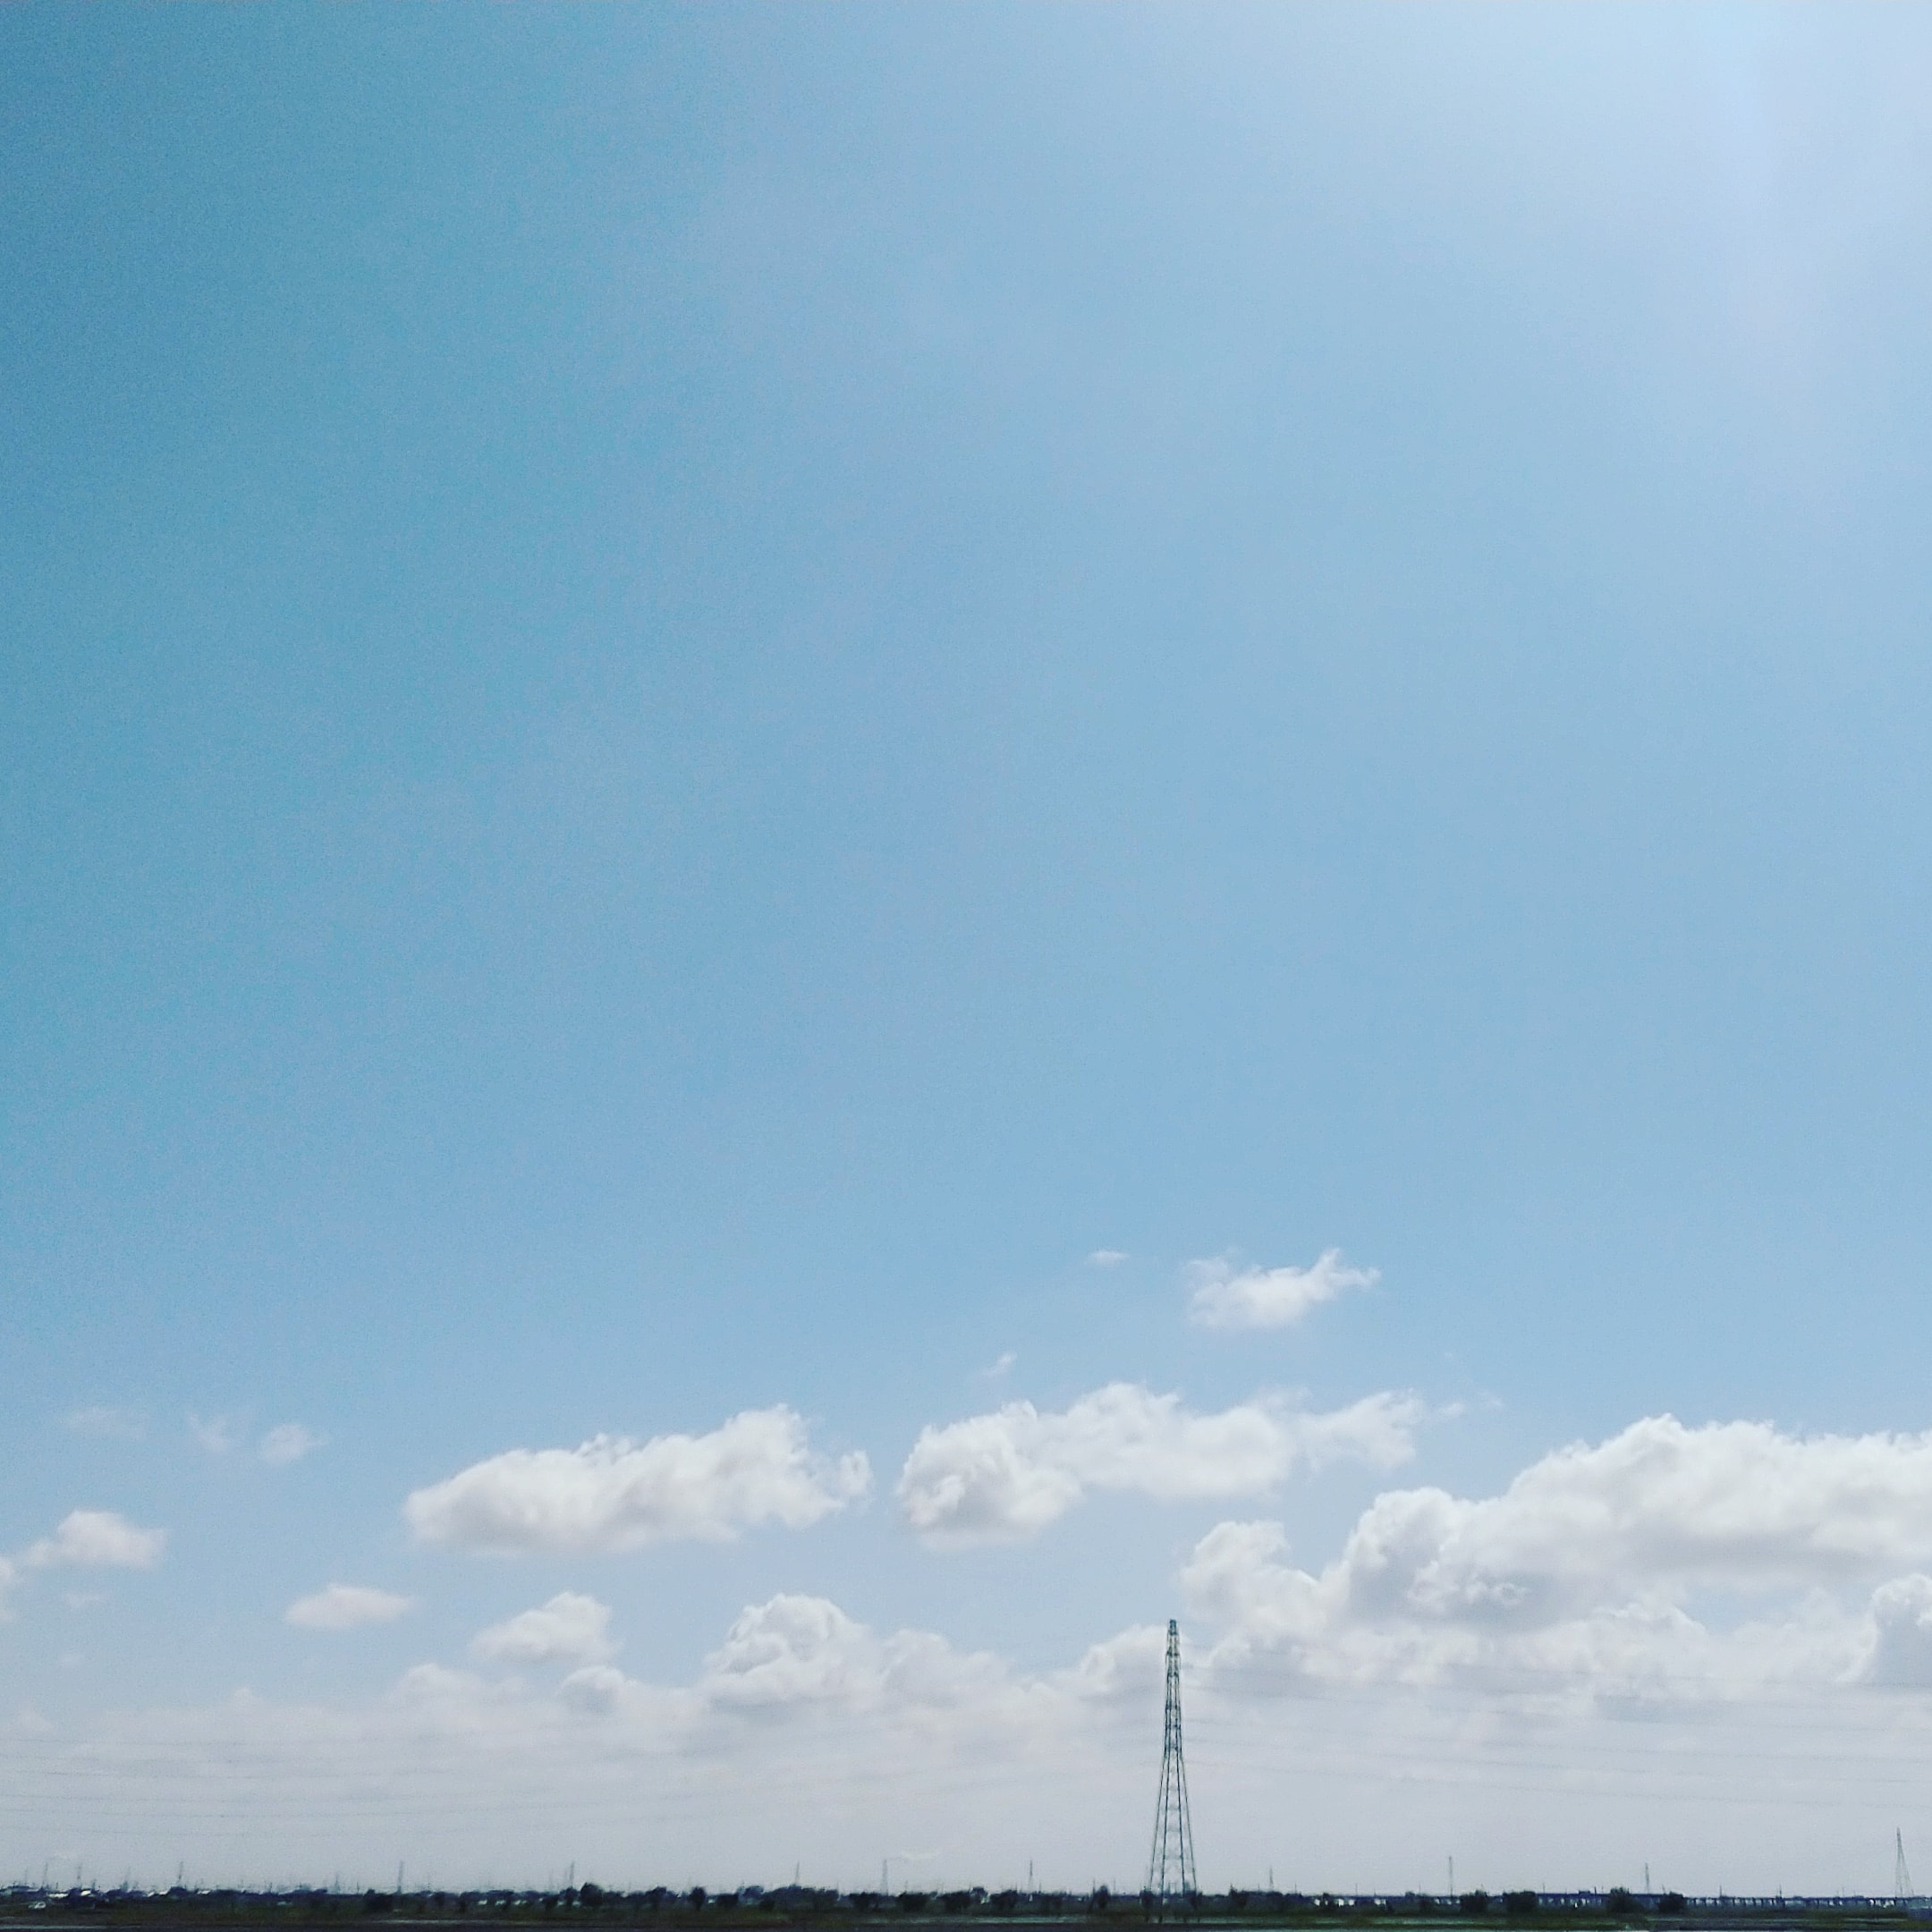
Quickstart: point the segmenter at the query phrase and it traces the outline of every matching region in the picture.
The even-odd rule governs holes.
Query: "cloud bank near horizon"
[[[1462,1823],[1470,1882],[1520,1878],[1505,1860],[1524,1804],[1537,1808],[1538,1836],[1586,1873],[1606,1816],[1671,1860],[1668,1883],[1716,1883],[1710,1827],[1741,1754],[1760,1767],[1753,1814],[1769,1858],[1826,1809],[1878,1803],[1932,1747],[1932,1435],[1796,1436],[1755,1421],[1691,1426],[1661,1415],[1538,1457],[1494,1495],[1462,1496],[1432,1485],[1385,1490],[1360,1512],[1330,1562],[1298,1566],[1279,1522],[1228,1519],[1200,1536],[1179,1569],[1191,1741],[1214,1761],[1216,1866],[1271,1855],[1285,1777],[1300,1818],[1342,1861],[1318,1881],[1416,1882],[1362,1824],[1361,1793],[1401,1775],[1424,1832]],[[881,1831],[908,1833],[938,1804],[957,1808],[959,1882],[982,1878],[997,1849],[1048,1836],[1069,1864],[1043,1883],[1131,1877],[1132,1852],[1114,1828],[1148,1805],[1158,1745],[1162,1628],[1150,1621],[1101,1638],[1063,1666],[1030,1671],[928,1628],[877,1629],[832,1597],[784,1589],[747,1606],[683,1681],[654,1682],[617,1668],[616,1616],[598,1597],[567,1589],[477,1634],[465,1667],[425,1660],[372,1700],[303,1705],[243,1695],[200,1708],[106,1712],[71,1728],[0,1720],[13,1746],[86,1775],[35,1786],[35,1828],[56,1830],[85,1795],[166,1813],[184,1788],[223,1828],[325,1846],[332,1862],[376,1840],[353,1794],[379,1776],[450,1853],[493,1871],[545,1868],[546,1821],[564,1804],[610,1875],[657,1883],[656,1847],[676,1843],[682,1879],[775,1878],[757,1860],[773,1835],[818,1845],[824,1877],[862,1883]],[[1153,1449],[1219,1456],[1227,1416],[1191,1417],[1174,1398],[1100,1390],[1075,1432],[1105,1442],[1122,1417],[1152,1419]],[[1226,1431],[1243,1452],[1211,1479],[1185,1461],[1138,1480],[1182,1489],[1270,1466],[1248,1416]],[[400,1599],[335,1584],[292,1623],[348,1629]],[[146,1551],[84,1521],[42,1540],[72,1554]],[[1487,1842],[1456,1809],[1489,1784],[1513,1794]],[[1822,1767],[1812,1747],[1821,1727],[1858,1741]],[[1577,1767],[1574,1790],[1532,1775],[1553,1758]]]

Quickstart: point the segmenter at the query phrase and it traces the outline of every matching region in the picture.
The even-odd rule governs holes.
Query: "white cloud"
[[[35,1812],[54,1835],[105,1814],[135,1818],[126,1855],[139,1860],[165,1818],[168,1853],[219,1871],[235,1851],[377,1870],[402,1818],[436,1821],[439,1878],[542,1877],[560,1815],[600,1877],[639,1885],[663,1877],[661,1843],[675,1843],[681,1877],[716,1885],[791,1875],[772,1838],[809,1846],[807,1879],[863,1884],[883,1843],[916,1843],[936,1814],[948,1820],[940,1868],[921,1883],[967,1884],[1011,1868],[1017,1843],[1040,1846],[1042,1885],[1139,1882],[1119,1819],[1142,1817],[1160,1733],[1162,1626],[1136,1626],[1096,1643],[1071,1667],[1028,1674],[925,1630],[876,1631],[823,1597],[784,1593],[745,1608],[691,1680],[652,1684],[604,1663],[583,1664],[549,1685],[421,1663],[377,1699],[287,1705],[242,1693],[205,1707],[105,1711],[41,1743],[0,1719],[11,1749],[57,1750],[69,1776],[47,1782]],[[1478,1657],[1428,1677],[1387,1667],[1360,1640],[1361,1668],[1296,1678],[1275,1657],[1208,1634],[1220,1612],[1197,1601],[1183,1623],[1183,1671],[1192,1744],[1210,1765],[1217,1884],[1280,1856],[1283,1792],[1292,1791],[1301,1844],[1283,1880],[1301,1885],[1427,1883],[1434,1860],[1391,1834],[1392,1818],[1433,1846],[1453,1823],[1459,1872],[1481,1884],[1600,1882],[1606,1822],[1658,1861],[1658,1881],[1707,1891],[1737,1872],[1814,1885],[1843,1883],[1835,1835],[1816,1838],[1820,1815],[1885,1813],[1932,1749],[1932,1701],[1884,1693],[1852,1675],[1866,1617],[1799,1607],[1784,1619],[1715,1636],[1672,1605],[1626,1605],[1543,1636],[1508,1678]],[[1287,1571],[1278,1530],[1227,1524],[1191,1568],[1248,1588],[1247,1628]],[[1932,1581],[1920,1578],[1898,1601],[1932,1602]],[[182,1789],[196,1793],[195,1818],[178,1817]],[[657,1835],[639,1852],[640,1818]]]
[[[24,1570],[70,1567],[150,1568],[159,1562],[166,1541],[166,1530],[139,1529],[114,1512],[78,1509],[70,1513],[49,1536],[38,1539],[14,1557],[0,1556],[0,1620],[9,1614],[7,1597]]]
[[[1202,1539],[1182,1576],[1188,1602],[1227,1632],[1213,1653],[1217,1670],[1276,1682],[1476,1682],[1589,1685],[1595,1694],[1669,1698],[1692,1682],[1706,1694],[1747,1695],[1771,1682],[1932,1684],[1932,1581],[1915,1572],[1932,1560],[1932,1436],[1794,1436],[1761,1423],[1687,1426],[1668,1416],[1642,1419],[1598,1445],[1572,1445],[1537,1460],[1498,1495],[1472,1501],[1434,1487],[1385,1492],[1360,1516],[1338,1557],[1316,1572],[1292,1564],[1279,1524],[1224,1522]],[[1768,1608],[1716,1626],[1705,1621],[1726,1605]],[[1846,1589],[1870,1591],[1864,1603],[1845,1603]]]
[[[987,1653],[962,1654],[933,1632],[902,1631],[883,1639],[826,1598],[784,1593],[743,1611],[732,1625],[723,1644],[707,1657],[696,1689],[716,1708],[739,1710],[836,1703],[860,1708],[952,1708],[980,1699],[995,1704],[1008,1683],[1004,1667]]]
[[[370,1587],[332,1583],[321,1590],[292,1603],[283,1615],[285,1623],[299,1628],[331,1631],[341,1631],[393,1621],[414,1606],[414,1598]]]
[[[64,1419],[64,1427],[72,1433],[94,1437],[140,1440],[145,1434],[147,1418],[139,1411],[108,1406],[89,1406],[72,1411]]]
[[[741,1613],[720,1647],[706,1659],[701,1688],[712,1698],[724,1704],[781,1704],[839,1696],[855,1690],[860,1674],[877,1670],[869,1633],[826,1598],[782,1594]]]
[[[479,1632],[470,1644],[471,1654],[483,1661],[515,1665],[538,1665],[564,1662],[587,1665],[606,1664],[617,1649],[608,1634],[610,1607],[590,1596],[566,1591],[555,1595],[540,1606],[521,1613]]]
[[[1142,1385],[1115,1383],[1079,1399],[1063,1412],[1041,1412],[1026,1401],[920,1433],[902,1469],[896,1492],[904,1520],[928,1543],[940,1546],[1023,1538],[1047,1526],[1094,1490],[1129,1492],[1169,1501],[1265,1494],[1299,1467],[1349,1458],[1388,1467],[1408,1457],[1422,1407],[1411,1396],[1378,1394],[1334,1413],[1309,1414],[1271,1394],[1212,1415],[1191,1413],[1176,1394],[1157,1395]]]
[[[1126,1251],[1102,1248],[1092,1251],[1086,1258],[1086,1266],[1105,1268],[1115,1267],[1128,1260],[1130,1257]]]
[[[590,1665],[569,1673],[558,1686],[558,1699],[573,1707],[593,1715],[608,1716],[617,1709],[627,1693],[641,1689],[621,1671],[606,1665]]]
[[[1873,1684],[1932,1689],[1932,1578],[1913,1573],[1883,1584],[1873,1594],[1870,1604],[1872,1627],[1871,1642],[1861,1675]]]
[[[1186,1273],[1193,1288],[1189,1305],[1189,1318],[1198,1326],[1222,1330],[1246,1330],[1287,1326],[1298,1322],[1315,1308],[1348,1292],[1369,1288],[1380,1278],[1377,1270],[1354,1267],[1343,1262],[1339,1250],[1330,1248],[1306,1268],[1292,1267],[1236,1268],[1229,1259],[1203,1259],[1189,1262]]]
[[[284,1466],[298,1461],[324,1445],[325,1438],[298,1422],[288,1422],[273,1427],[264,1433],[258,1446],[261,1460],[273,1466]]]
[[[1356,1599],[1348,1557],[1312,1573],[1289,1563],[1282,1526],[1270,1522],[1222,1523],[1200,1541],[1182,1573],[1183,1596],[1194,1617],[1224,1632],[1200,1661],[1216,1690],[1252,1702],[1258,1698],[1389,1685],[1474,1692],[1500,1707],[1513,1700],[1558,1707],[1672,1706],[1689,1701],[1747,1700],[1779,1685],[1825,1689],[1873,1674],[1874,1617],[1869,1607],[1843,1606],[1815,1593],[1724,1626],[1700,1621],[1677,1595],[1635,1576],[1557,1616],[1521,1623],[1469,1614],[1446,1618]]]
[[[772,1522],[793,1529],[809,1526],[868,1492],[871,1471],[862,1453],[832,1461],[811,1452],[804,1421],[786,1406],[741,1413],[705,1436],[666,1435],[641,1442],[601,1436],[574,1449],[511,1450],[410,1495],[403,1515],[419,1540],[493,1553],[618,1551],[670,1539],[729,1540],[741,1529]]]
[[[76,1509],[62,1521],[52,1536],[37,1540],[21,1556],[22,1565],[38,1568],[64,1566],[149,1568],[159,1562],[166,1539],[165,1530],[137,1529],[114,1512]]]
[[[191,1411],[186,1419],[190,1434],[203,1449],[211,1454],[225,1454],[233,1450],[242,1439],[240,1426],[233,1418],[221,1415],[204,1419]]]
[[[1655,1589],[1711,1586],[1751,1589],[1829,1585],[1932,1558],[1932,1435],[1794,1437],[1765,1424],[1741,1422],[1690,1428],[1668,1416],[1644,1419],[1597,1445],[1572,1445],[1532,1463],[1499,1496],[1467,1503],[1434,1488],[1385,1495],[1360,1521],[1345,1555],[1359,1599],[1401,1606],[1406,1614],[1530,1620],[1553,1615],[1639,1577]]]
[[[434,1826],[437,1880],[539,1882],[553,1859],[558,1818],[568,1818],[574,1855],[605,1884],[787,1882],[800,1846],[808,1882],[858,1885],[877,1875],[879,1844],[931,1844],[919,1832],[942,1804],[948,1817],[946,1884],[982,1880],[990,1847],[1011,1841],[1012,1783],[1040,1841],[1041,1882],[1088,1880],[1091,1841],[1058,1854],[1055,1844],[1100,1806],[1142,1809],[1146,1751],[1121,1750],[1115,1729],[1144,1746],[1149,1720],[1080,1704],[1048,1679],[1021,1676],[929,1631],[875,1631],[824,1598],[788,1594],[748,1606],[694,1675],[653,1684],[603,1663],[576,1667],[556,1682],[422,1663],[376,1698],[290,1702],[241,1693],[197,1707],[112,1708],[73,1722],[38,1749],[78,1775],[46,1779],[34,1812],[55,1844],[73,1838],[134,1866],[183,1858],[208,1882],[271,1853],[294,1869],[394,1872],[395,1833]],[[18,1757],[23,1728],[0,1716],[0,1736]],[[157,1816],[166,1818],[165,1850],[151,1849]],[[134,1818],[123,1852],[113,1820]],[[192,1817],[181,1818],[182,1789],[193,1791]]]
[[[1698,1430],[1661,1419],[1539,1459],[1487,1497],[1419,1487],[1382,1496],[1338,1545],[1304,1568],[1275,1523],[1224,1522],[1199,1540],[1179,1582],[1189,1724],[1213,1814],[1216,1885],[1292,1856],[1279,1878],[1300,1888],[1440,1885],[1437,1846],[1453,1843],[1465,1884],[1604,1883],[1640,1874],[1604,1868],[1606,1842],[1640,1847],[1661,1883],[1692,1891],[1887,1885],[1892,1844],[1858,1820],[1891,1816],[1932,1750],[1932,1558],[1909,1556],[1922,1538],[1914,1437],[1799,1438],[1750,1425]],[[945,1849],[921,1885],[970,1885],[1039,1850],[1041,1884],[1138,1885],[1135,1840],[1119,1822],[1145,1818],[1160,1735],[1162,1622],[1104,1634],[1065,1668],[1026,1671],[924,1630],[879,1630],[824,1597],[784,1592],[744,1608],[694,1674],[652,1683],[601,1661],[564,1665],[554,1682],[426,1662],[378,1698],[288,1705],[241,1693],[206,1707],[100,1711],[42,1739],[0,1716],[8,1750],[57,1755],[67,1775],[33,1788],[34,1815],[47,1843],[81,1842],[91,1821],[103,1860],[187,1859],[213,1877],[242,1859],[379,1872],[401,1823],[435,1823],[438,1880],[540,1878],[555,1855],[555,1818],[569,1816],[575,1855],[614,1883],[657,1883],[672,1843],[682,1883],[789,1878],[792,1843],[807,1847],[806,1878],[852,1885],[876,1876],[881,1845],[931,1843],[930,1818],[946,1817]],[[1546,1599],[1496,1603],[1503,1585],[1555,1577]],[[1849,1556],[1818,1541],[1863,1515]],[[1430,1568],[1482,1589],[1410,1589]],[[1292,1801],[1297,1843],[1284,1854],[1279,1821]]]

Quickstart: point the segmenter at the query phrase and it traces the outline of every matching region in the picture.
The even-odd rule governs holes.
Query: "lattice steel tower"
[[[1162,1901],[1186,1896],[1197,1891],[1194,1852],[1183,1751],[1180,1666],[1180,1643],[1177,1621],[1170,1620],[1167,1631],[1165,1725],[1160,1783],[1147,1889]]]

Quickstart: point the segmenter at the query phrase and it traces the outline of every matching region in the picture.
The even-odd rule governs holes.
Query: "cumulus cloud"
[[[558,1699],[574,1709],[601,1716],[626,1712],[648,1718],[657,1730],[670,1723],[690,1738],[705,1738],[713,1721],[798,1722],[826,1717],[869,1721],[887,1729],[908,1717],[919,1723],[929,1748],[932,1719],[953,1715],[970,1726],[1006,1724],[1017,1709],[1048,1694],[1057,1708],[1065,1707],[1063,1692],[1014,1678],[1001,1661],[988,1653],[963,1651],[929,1630],[877,1631],[825,1597],[782,1592],[741,1611],[690,1685],[677,1690],[652,1687],[601,1661],[588,1662],[567,1674],[555,1688]],[[712,1732],[703,1747],[708,1753],[724,1749],[730,1733]]]
[[[327,1631],[340,1631],[393,1621],[414,1606],[414,1598],[370,1587],[332,1583],[321,1590],[296,1600],[284,1612],[284,1621],[294,1627]]]
[[[1874,1591],[1870,1602],[1871,1641],[1860,1675],[1873,1684],[1917,1688],[1932,1687],[1932,1577],[1916,1573],[1892,1580]]]
[[[1385,1495],[1361,1520],[1344,1555],[1360,1602],[1399,1606],[1408,1614],[1534,1619],[1555,1614],[1632,1577],[1669,1591],[1699,1585],[1757,1589],[1835,1584],[1932,1557],[1932,1436],[1791,1436],[1767,1424],[1740,1422],[1690,1428],[1666,1415],[1641,1420],[1597,1445],[1572,1445],[1534,1462],[1501,1496],[1470,1503],[1430,1488]]]
[[[1189,1304],[1190,1319],[1199,1326],[1219,1330],[1247,1330],[1288,1326],[1300,1321],[1315,1308],[1351,1291],[1366,1289],[1380,1279],[1377,1270],[1346,1265],[1338,1248],[1326,1250],[1310,1267],[1237,1267],[1227,1258],[1195,1260],[1187,1265],[1187,1275],[1193,1287]]]
[[[292,1421],[275,1426],[265,1432],[257,1445],[261,1460],[273,1466],[284,1466],[295,1462],[324,1445],[325,1438],[300,1423]]]
[[[719,1648],[707,1657],[696,1689],[713,1707],[739,1710],[835,1703],[859,1707],[953,1707],[977,1699],[994,1700],[1007,1684],[1004,1667],[987,1653],[962,1653],[936,1633],[903,1631],[881,1638],[826,1598],[782,1593],[740,1614]]]
[[[589,1714],[606,1716],[616,1711],[626,1695],[643,1689],[621,1671],[607,1665],[590,1665],[570,1672],[558,1686],[558,1699],[572,1707]]]
[[[742,1704],[772,1704],[835,1696],[850,1690],[870,1649],[869,1634],[830,1600],[808,1596],[779,1595],[758,1606],[747,1608],[733,1623],[724,1643],[705,1660],[704,1689],[721,1702]]]
[[[1932,1436],[1794,1436],[1758,1422],[1689,1427],[1669,1416],[1644,1419],[1597,1445],[1572,1445],[1538,1459],[1498,1495],[1470,1500],[1434,1487],[1385,1492],[1360,1516],[1337,1558],[1316,1571],[1293,1565],[1279,1524],[1224,1522],[1199,1544],[1182,1578],[1190,1606],[1226,1631],[1215,1654],[1219,1668],[1237,1673],[1259,1664],[1291,1679],[1424,1681],[1495,1673],[1654,1690],[1687,1678],[1738,1688],[1789,1679],[1809,1682],[1932,1683],[1932,1582],[1916,1571],[1932,1559]],[[1699,1618],[1724,1604],[1766,1606],[1716,1629]]]
[[[705,1436],[665,1435],[640,1442],[602,1435],[573,1449],[511,1450],[411,1494],[404,1504],[404,1517],[418,1539],[474,1551],[503,1554],[611,1552],[671,1539],[727,1540],[747,1527],[770,1523],[805,1528],[867,1493],[871,1481],[867,1458],[858,1452],[833,1461],[812,1452],[803,1419],[783,1405],[739,1414]]]
[[[610,1607],[590,1596],[566,1591],[555,1596],[543,1605],[521,1613],[479,1632],[470,1644],[471,1654],[481,1660],[503,1664],[535,1665],[560,1662],[588,1665],[605,1665],[617,1649],[609,1634]]]
[[[1141,1385],[1115,1383],[1082,1397],[1063,1412],[1041,1412],[1026,1401],[920,1433],[902,1469],[896,1493],[904,1520],[926,1542],[939,1546],[1021,1539],[1044,1529],[1095,1490],[1136,1493],[1165,1502],[1265,1494],[1299,1467],[1348,1458],[1389,1467],[1409,1456],[1422,1406],[1411,1396],[1380,1394],[1329,1413],[1308,1413],[1271,1394],[1210,1415],[1189,1412],[1177,1394],[1157,1394]]]
[[[42,1568],[66,1566],[150,1568],[159,1562],[166,1539],[165,1530],[137,1529],[115,1512],[76,1509],[62,1521],[52,1536],[37,1540],[21,1555],[21,1563],[25,1567]]]
[[[1819,1817],[1888,1815],[1932,1748],[1932,1571],[1917,1476],[1919,1437],[1796,1437],[1748,1424],[1692,1429],[1665,1418],[1536,1459],[1513,1482],[1474,1498],[1422,1487],[1388,1492],[1313,1562],[1297,1556],[1279,1523],[1225,1521],[1200,1538],[1178,1580],[1190,1728],[1214,1775],[1218,1854],[1236,1870],[1278,1857],[1284,1784],[1321,1863],[1282,1875],[1297,1885],[1430,1883],[1435,1854],[1402,1849],[1453,1843],[1472,1884],[1596,1883],[1606,1835],[1644,1846],[1662,1883],[1707,1892],[1749,1870],[1818,1890],[1846,1882],[1840,1838]],[[695,1673],[654,1684],[601,1661],[558,1656],[555,1679],[424,1663],[377,1699],[288,1705],[241,1693],[202,1707],[106,1710],[38,1740],[0,1715],[0,1737],[79,1772],[23,1784],[44,1836],[66,1843],[99,1810],[169,1817],[170,1855],[214,1860],[243,1831],[251,1854],[301,1846],[322,1810],[345,1864],[379,1868],[404,1801],[446,1826],[436,1856],[463,1872],[544,1869],[566,1811],[579,1855],[614,1873],[635,1853],[640,1818],[676,1847],[686,1876],[728,1884],[778,1837],[808,1845],[824,1877],[875,1868],[880,1843],[909,1843],[938,1809],[949,1818],[945,1884],[980,1879],[1024,1837],[1043,1845],[1043,1883],[1136,1882],[1116,1822],[1140,1814],[1160,1728],[1163,1623],[1104,1634],[1065,1668],[1029,1671],[956,1646],[938,1631],[877,1629],[826,1597],[784,1592],[745,1607]],[[1877,1838],[1873,1887],[1884,1889],[1892,1850]],[[188,1787],[201,1823],[172,1821]],[[369,1805],[371,1780],[397,1801]]]

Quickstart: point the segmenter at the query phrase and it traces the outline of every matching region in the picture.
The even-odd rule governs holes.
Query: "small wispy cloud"
[[[1130,1257],[1126,1251],[1103,1248],[1095,1250],[1085,1258],[1085,1265],[1095,1267],[1106,1268],[1115,1267],[1128,1260]]]
[[[1295,1325],[1316,1307],[1351,1291],[1368,1289],[1379,1280],[1377,1270],[1346,1265],[1338,1249],[1329,1248],[1309,1267],[1237,1267],[1230,1258],[1196,1260],[1188,1264],[1186,1274],[1194,1289],[1189,1301],[1189,1318],[1198,1326],[1220,1330],[1250,1330]]]
[[[284,1621],[293,1627],[326,1631],[341,1631],[393,1621],[414,1606],[414,1598],[370,1587],[332,1583],[321,1590],[296,1600],[284,1611]]]
[[[205,1419],[190,1411],[186,1419],[189,1434],[204,1450],[212,1454],[225,1454],[232,1451],[242,1439],[241,1427],[235,1419],[224,1414]]]
[[[1001,1353],[993,1363],[980,1372],[983,1379],[1000,1379],[1009,1374],[1017,1362],[1017,1352],[1010,1350]]]
[[[261,1460],[272,1466],[280,1467],[293,1463],[323,1445],[326,1439],[297,1421],[274,1426],[263,1434],[258,1446]]]
[[[87,1406],[70,1411],[64,1419],[64,1427],[72,1433],[98,1438],[140,1440],[145,1436],[147,1417],[140,1411],[109,1406]]]

